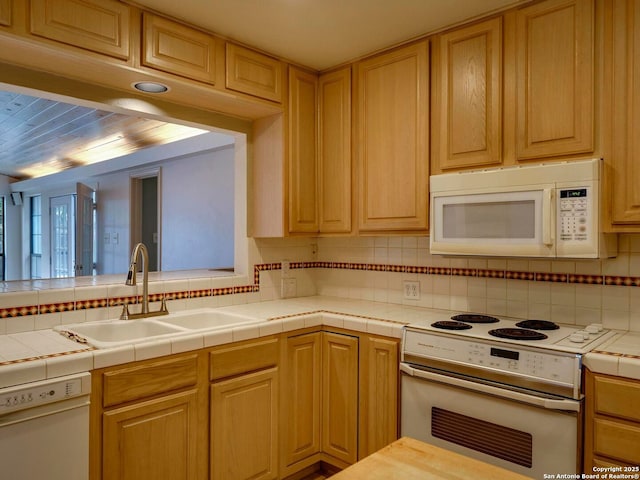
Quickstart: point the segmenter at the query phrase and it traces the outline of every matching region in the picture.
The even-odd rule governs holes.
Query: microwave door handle
[[[545,188],[543,191],[542,208],[542,241],[544,245],[552,245],[554,240],[553,235],[554,229],[552,223],[553,217],[552,213],[553,195],[553,190],[549,188]]]

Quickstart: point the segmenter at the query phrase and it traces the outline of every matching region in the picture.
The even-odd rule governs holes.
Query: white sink
[[[82,323],[55,327],[57,331],[74,340],[91,345],[97,348],[105,348],[140,342],[150,339],[154,339],[184,332],[184,329],[171,325],[148,320],[113,320],[111,321]]]
[[[132,320],[113,320],[73,324],[54,327],[56,331],[73,340],[99,348],[108,348],[137,343],[169,337],[192,332],[218,329],[261,321],[253,318],[226,312],[220,312],[215,309],[205,308],[174,313],[164,316]]]
[[[200,309],[198,310],[180,312],[157,318],[156,321],[161,323],[184,328],[191,330],[205,330],[221,328],[229,326],[237,326],[242,324],[253,323],[260,321],[254,318],[233,314],[226,312],[219,312],[213,309]]]

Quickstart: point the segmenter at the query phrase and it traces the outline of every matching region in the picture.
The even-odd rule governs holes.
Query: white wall
[[[129,238],[130,208],[130,181],[128,172],[120,172],[118,173],[96,177],[96,200],[98,205],[97,224],[97,241],[98,257],[97,270],[98,274],[125,273],[128,267],[130,254]]]
[[[162,168],[162,240],[161,245],[162,271],[204,268],[234,267],[234,150],[232,146],[217,151],[166,162]]]
[[[233,221],[234,189],[234,149],[232,145],[217,150],[197,153],[157,163],[154,168],[161,167],[162,214],[161,229],[161,267],[162,271],[200,268],[231,267],[234,263],[234,225]],[[129,238],[130,208],[130,178],[136,171],[125,171],[112,174],[93,177],[90,182],[97,185],[98,217],[98,274],[126,273],[130,252]]]

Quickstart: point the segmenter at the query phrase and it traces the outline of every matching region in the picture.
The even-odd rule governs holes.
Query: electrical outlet
[[[295,278],[282,278],[281,283],[281,298],[288,298],[295,297],[297,293],[297,287]]]
[[[420,300],[420,285],[419,281],[403,281],[404,291],[404,299],[411,300]]]

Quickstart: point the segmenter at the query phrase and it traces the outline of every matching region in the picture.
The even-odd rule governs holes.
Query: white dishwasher
[[[89,475],[88,471],[89,441],[89,408],[91,384],[89,373],[82,373],[14,386],[0,389],[0,477],[13,480],[32,480],[36,479],[59,480],[87,480]]]

